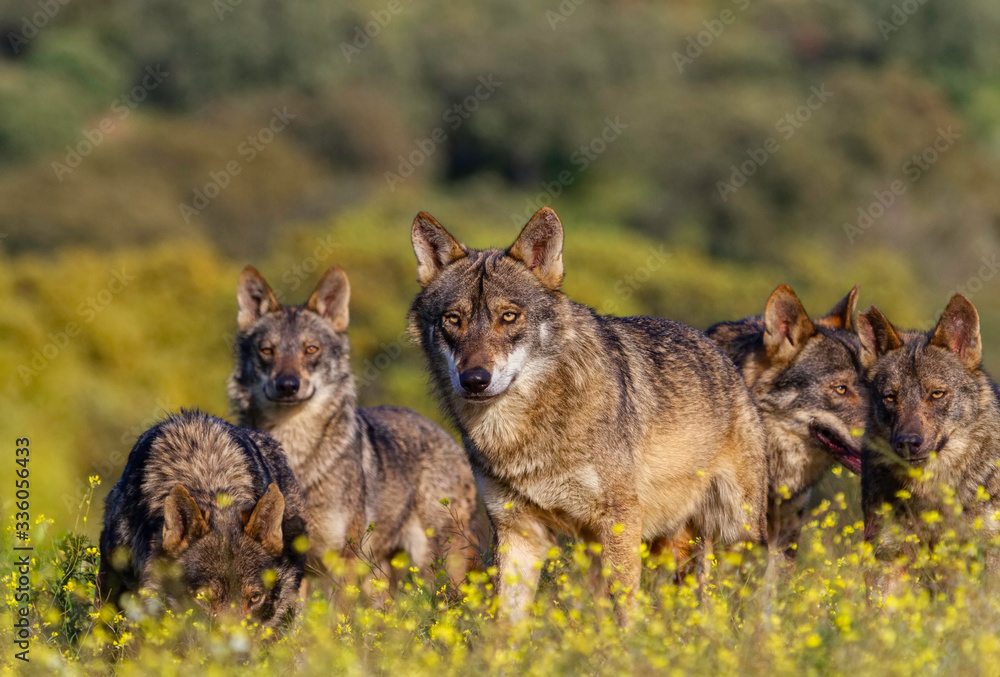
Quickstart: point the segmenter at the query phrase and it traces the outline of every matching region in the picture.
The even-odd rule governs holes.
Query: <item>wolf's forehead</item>
[[[826,374],[843,371],[855,371],[856,367],[852,354],[848,347],[835,338],[825,336],[809,342],[798,361],[798,365],[805,370],[818,374]]]
[[[880,358],[876,368],[878,379],[895,383],[901,386],[919,386],[929,380],[961,378],[964,370],[957,360],[945,351],[929,346],[924,342],[908,342],[900,349],[891,352]]]
[[[452,264],[442,278],[437,290],[439,299],[446,305],[480,306],[527,298],[537,291],[533,276],[523,264],[509,257],[501,250],[473,250],[469,255]]]
[[[931,346],[926,346],[916,352],[912,361],[914,373],[921,379],[945,379],[953,381],[968,379],[968,372],[956,356],[944,349]]]
[[[295,340],[306,335],[313,339],[327,337],[334,338],[336,333],[330,325],[316,314],[299,307],[286,307],[275,313],[271,313],[261,318],[255,328],[255,333],[262,336],[268,336],[275,338]]]

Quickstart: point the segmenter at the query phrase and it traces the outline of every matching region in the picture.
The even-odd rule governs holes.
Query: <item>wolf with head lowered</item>
[[[740,368],[759,406],[767,430],[770,471],[768,510],[769,545],[773,551],[783,553],[788,564],[793,563],[803,518],[813,487],[838,463],[855,473],[860,473],[860,438],[866,424],[868,400],[859,359],[860,345],[853,326],[858,290],[857,286],[826,315],[811,320],[791,287],[782,284],[769,297],[763,315],[714,325],[706,332]]]
[[[497,575],[502,610],[515,617],[522,615],[538,584],[540,565],[559,533],[597,541],[612,572],[612,590],[627,593],[617,597],[619,617],[627,622],[630,592],[637,589],[641,570],[640,543],[688,530],[724,543],[765,541],[767,475],[764,429],[750,393],[734,364],[702,333],[668,319],[606,317],[567,298],[560,290],[563,277],[563,228],[556,214],[546,207],[534,215],[509,249],[473,250],[456,241],[431,215],[420,213],[411,227],[421,289],[409,311],[410,327],[426,354],[433,384],[447,412],[460,429],[495,532]]]
[[[294,615],[306,559],[298,539],[306,534],[301,494],[278,443],[267,435],[197,412],[180,412],[147,431],[135,442],[122,476],[106,499],[97,588],[99,601],[121,607],[124,595],[145,590],[158,593],[166,606],[198,602],[213,616],[231,611],[253,618],[267,628],[285,627]]]
[[[361,556],[379,574],[392,574],[391,559],[405,552],[411,565],[423,570],[439,561],[457,584],[476,556],[465,535],[475,510],[475,488],[470,466],[460,446],[442,429],[411,410],[391,407],[358,408],[354,377],[350,367],[348,334],[350,284],[340,267],[331,267],[303,306],[282,306],[261,274],[248,265],[238,284],[238,332],[236,338],[236,366],[229,383],[230,399],[242,423],[266,431],[280,441],[306,498],[312,565],[321,572],[323,555],[332,551],[351,561]]]

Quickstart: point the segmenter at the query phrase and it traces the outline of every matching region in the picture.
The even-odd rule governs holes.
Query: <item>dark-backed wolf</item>
[[[120,606],[122,594],[146,589],[160,595],[167,604],[198,601],[213,615],[230,611],[253,617],[266,627],[284,626],[293,616],[306,559],[293,542],[305,533],[303,503],[294,477],[277,442],[261,432],[236,427],[220,419],[196,412],[182,412],[151,428],[138,439],[129,456],[123,475],[106,499],[98,581],[98,601]]]
[[[355,383],[349,363],[348,310],[350,291],[347,275],[338,267],[329,268],[304,306],[280,306],[264,278],[252,267],[245,268],[238,284],[239,327],[236,339],[236,366],[229,383],[230,398],[242,424],[266,431],[280,441],[306,497],[312,555],[317,560],[330,551],[350,560],[362,556],[380,574],[392,574],[391,560],[397,553],[406,552],[411,565],[423,569],[443,558],[452,580],[460,581],[474,557],[473,548],[462,538],[475,510],[475,488],[470,466],[460,446],[442,429],[410,410],[390,407],[357,408]]]
[[[870,419],[862,461],[862,493],[866,537],[875,547],[876,555],[891,561],[908,547],[900,540],[916,534],[921,542],[933,544],[936,519],[922,519],[929,512],[948,520],[961,507],[959,525],[978,524],[975,535],[983,544],[1000,533],[1000,522],[995,519],[1000,503],[1000,392],[981,366],[982,348],[978,311],[967,298],[957,293],[950,301],[933,331],[898,331],[875,306],[858,316],[863,358],[872,393]],[[991,549],[987,557],[988,571],[996,572],[1000,566],[997,550]],[[903,528],[899,531],[882,528],[888,520]]]
[[[853,327],[858,290],[857,286],[825,316],[811,320],[792,288],[782,284],[769,297],[763,315],[714,325],[706,332],[740,368],[760,408],[768,436],[769,474],[768,525],[770,549],[793,561],[803,516],[813,488],[837,462],[856,474],[861,472],[861,434],[866,423],[868,400],[859,359],[860,345]]]
[[[563,229],[554,211],[545,207],[532,217],[512,246],[506,249],[473,250],[457,242],[431,215],[419,213],[411,227],[421,289],[409,312],[410,328],[426,354],[433,385],[462,434],[495,532],[497,582],[503,611],[516,617],[521,614],[537,588],[540,564],[560,532],[598,541],[613,573],[612,589],[635,590],[640,578],[640,541],[673,536],[686,528],[725,544],[741,541],[765,542],[767,472],[764,428],[751,396],[735,365],[701,332],[667,319],[605,317],[561,294]],[[629,602],[617,606],[621,619],[627,620]]]

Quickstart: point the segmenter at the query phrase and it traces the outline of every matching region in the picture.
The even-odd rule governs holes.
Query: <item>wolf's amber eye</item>
[[[943,390],[936,390],[931,392],[931,397],[934,399],[941,399],[947,393]]]
[[[262,601],[263,597],[263,593],[256,593],[250,597],[250,603],[254,605],[258,604]]]
[[[846,395],[848,390],[848,388],[844,385],[838,385],[834,387],[835,392],[840,395]]]
[[[258,351],[263,355],[269,356],[273,355],[274,349],[268,346],[261,346]]]
[[[461,317],[456,313],[446,313],[443,318],[445,323],[453,326],[457,327],[461,325]]]
[[[308,354],[314,354],[319,351],[319,347],[315,345],[308,345],[305,349],[305,353]]]
[[[895,395],[889,394],[887,394],[883,396],[884,401],[888,403],[892,403],[895,402]]]
[[[516,321],[519,316],[516,312],[511,311],[507,311],[502,314],[501,318],[502,322],[506,324],[510,324]]]

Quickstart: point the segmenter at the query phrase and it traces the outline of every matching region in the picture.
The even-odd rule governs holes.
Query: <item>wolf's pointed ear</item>
[[[564,272],[562,257],[563,241],[563,227],[556,213],[550,207],[543,207],[536,212],[524,227],[520,235],[507,251],[509,255],[525,263],[545,286],[552,290],[557,290],[561,284]]]
[[[863,366],[867,369],[872,367],[879,356],[903,346],[903,340],[899,333],[880,310],[873,305],[866,311],[857,316],[857,328],[862,348],[860,358]]]
[[[804,346],[805,342],[817,332],[798,297],[788,285],[782,284],[772,293],[767,302],[764,315],[765,328],[764,345],[769,359],[776,361],[788,361],[795,357]]]
[[[849,293],[826,315],[815,322],[827,328],[844,330],[850,332],[856,331],[856,325],[854,320],[860,287],[859,285],[855,285]]]
[[[195,501],[183,485],[177,484],[167,497],[164,504],[164,519],[162,543],[162,547],[167,554],[173,556],[179,555],[198,539],[207,534],[210,530],[203,514]]]
[[[248,537],[261,544],[272,556],[277,557],[281,555],[284,546],[282,530],[282,524],[284,513],[284,500],[283,496],[275,483],[271,483],[265,493],[257,503],[245,526],[245,532]]]
[[[336,331],[341,332],[345,331],[349,323],[349,310],[350,286],[346,273],[338,266],[332,266],[325,273],[307,302],[306,308],[316,313],[330,321]]]
[[[422,288],[426,288],[441,272],[449,264],[465,256],[467,252],[466,247],[457,241],[428,213],[420,211],[414,219],[411,230],[411,241],[418,264],[417,273],[418,281]]]
[[[257,269],[249,265],[244,268],[240,277],[237,289],[238,310],[238,326],[240,330],[246,329],[264,314],[280,310],[280,305],[275,297],[271,288]]]
[[[955,294],[944,311],[933,333],[930,344],[944,348],[957,356],[968,369],[975,369],[979,367],[982,359],[982,349],[980,325],[978,312],[970,300],[961,294]]]

